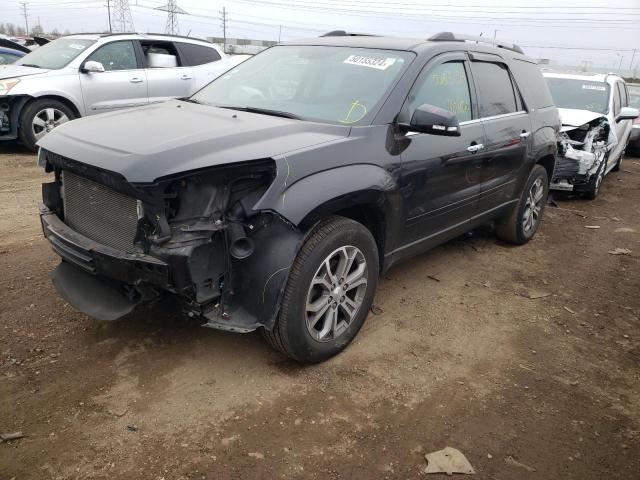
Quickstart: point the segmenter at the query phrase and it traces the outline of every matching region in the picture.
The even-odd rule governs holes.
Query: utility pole
[[[620,61],[618,67],[618,73],[621,73],[621,69],[623,58],[624,60],[624,55],[620,55]]]
[[[21,2],[21,5],[23,10],[23,14],[25,19],[26,35],[27,37],[29,34],[28,17],[27,6],[27,2]]]
[[[109,25],[109,32],[112,33],[113,33],[112,29],[111,14],[110,0],[107,0],[108,21]]]
[[[493,44],[495,47],[497,32],[499,31],[496,29],[494,29]]]
[[[282,25],[280,25],[279,28],[278,43],[282,42],[281,41]]]
[[[632,71],[633,69],[633,64],[635,56],[637,49],[633,49],[630,63],[629,70]]]
[[[226,11],[226,7],[223,6],[221,13],[221,24],[223,31],[223,52],[226,53],[226,28],[227,20]]]

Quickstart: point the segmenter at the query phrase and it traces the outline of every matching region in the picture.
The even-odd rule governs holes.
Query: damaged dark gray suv
[[[42,224],[45,236],[63,261],[51,275],[57,290],[70,304],[95,319],[116,320],[141,305],[171,294],[181,300],[185,314],[202,320],[205,326],[239,333],[261,328],[271,345],[300,362],[319,362],[339,353],[356,336],[370,309],[380,274],[393,264],[493,220],[499,237],[516,245],[530,241],[540,224],[554,165],[559,117],[537,65],[515,45],[488,46],[478,39],[443,33],[426,40],[355,35],[334,32],[322,37],[275,46],[234,68],[189,98],[70,122],[57,128],[40,142],[39,164],[56,178],[43,186]]]

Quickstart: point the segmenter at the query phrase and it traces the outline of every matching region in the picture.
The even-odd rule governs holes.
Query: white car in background
[[[230,58],[215,45],[207,41],[184,37],[156,34],[132,34],[86,34],[65,36],[40,47],[11,65],[0,66],[0,140],[18,139],[28,148],[35,150],[37,141],[58,125],[74,118],[189,96],[242,60]]]
[[[559,155],[550,187],[552,189],[577,192],[590,199],[596,198],[606,173],[620,168],[630,136],[633,119],[638,116],[638,110],[629,106],[629,98],[626,85],[622,78],[614,74],[568,73],[543,72],[544,76],[559,112],[562,123],[562,127],[559,139]]]

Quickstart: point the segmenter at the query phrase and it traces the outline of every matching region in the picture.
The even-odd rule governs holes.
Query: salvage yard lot
[[[462,450],[482,479],[638,479],[640,458],[640,159],[628,157],[621,171],[608,176],[598,199],[592,202],[563,197],[546,210],[543,225],[534,240],[521,248],[498,242],[487,228],[462,237],[391,270],[381,281],[373,310],[359,336],[343,354],[321,365],[300,366],[272,352],[257,334],[237,335],[201,328],[180,319],[172,305],[164,304],[116,323],[99,323],[76,312],[58,297],[47,276],[58,260],[41,235],[37,214],[40,184],[46,176],[35,166],[35,157],[14,146],[0,149],[0,433],[22,431],[26,438],[0,444],[0,479],[97,478],[154,479],[291,478],[402,479],[424,477],[424,454],[448,446]],[[630,249],[630,255],[610,255],[615,248]]]

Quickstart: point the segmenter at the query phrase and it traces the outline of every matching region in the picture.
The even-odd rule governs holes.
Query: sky
[[[283,41],[319,35],[330,30],[340,29],[353,32],[426,38],[440,31],[451,31],[500,39],[521,45],[527,54],[536,58],[546,58],[563,65],[578,65],[590,61],[592,66],[617,70],[620,65],[625,71],[630,69],[632,57],[634,68],[640,69],[640,0],[536,0],[403,0],[392,3],[387,0],[178,0],[178,6],[188,13],[179,17],[180,34],[200,37],[222,36],[221,9],[227,9],[227,37]],[[26,0],[29,25],[40,23],[46,31],[90,32],[108,30],[107,0]],[[156,8],[166,4],[168,0],[129,0],[136,31],[164,33],[167,13]],[[0,0],[0,23],[11,23],[24,26],[25,22],[20,0]]]

